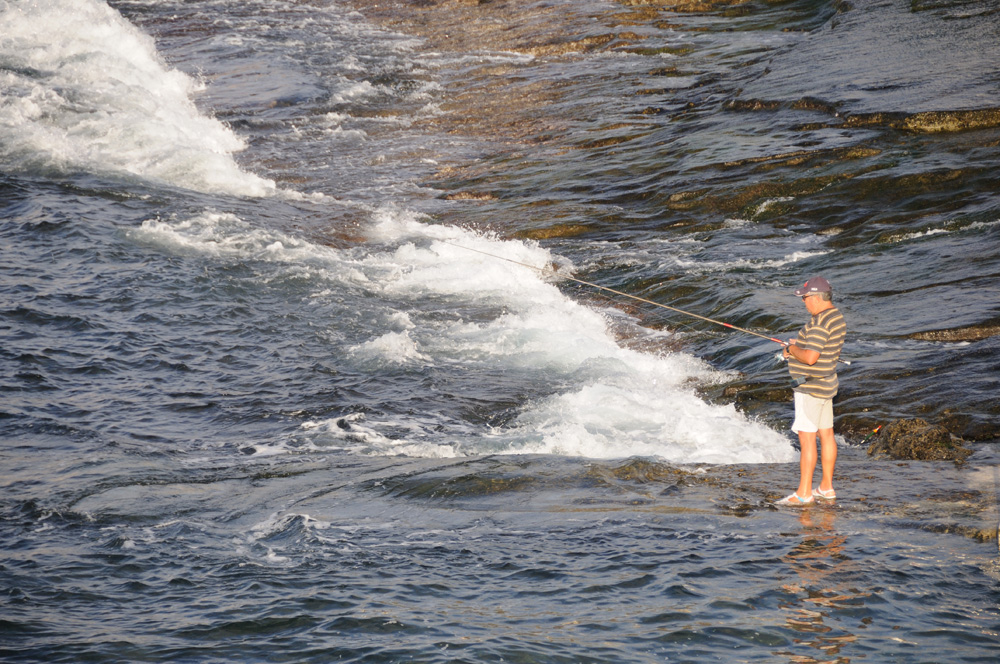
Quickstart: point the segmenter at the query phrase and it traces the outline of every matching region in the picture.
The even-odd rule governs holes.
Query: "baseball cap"
[[[832,292],[832,288],[829,282],[823,277],[816,276],[811,278],[801,287],[794,291],[795,295],[800,297],[812,294],[824,292]]]

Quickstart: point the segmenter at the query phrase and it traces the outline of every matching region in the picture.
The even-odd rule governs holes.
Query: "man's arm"
[[[820,356],[820,352],[816,350],[801,348],[796,345],[796,340],[792,339],[786,347],[784,351],[786,360],[790,356],[802,363],[811,366],[817,362]]]

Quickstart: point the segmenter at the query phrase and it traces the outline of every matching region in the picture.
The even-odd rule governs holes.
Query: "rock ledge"
[[[880,459],[938,460],[951,460],[962,461],[973,452],[962,445],[962,440],[954,436],[943,426],[932,425],[921,419],[896,420],[883,428],[877,439],[867,448],[868,455]]]

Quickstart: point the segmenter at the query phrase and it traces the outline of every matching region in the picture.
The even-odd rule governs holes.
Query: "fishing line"
[[[438,240],[445,244],[512,263],[538,271],[544,274],[549,272],[558,277],[587,286],[678,313],[691,317],[745,333],[777,343],[783,346],[788,346],[787,342],[718,320],[707,317],[627,293],[570,276],[558,273],[550,268],[542,268],[519,261],[443,240]]]
[[[438,240],[444,244],[515,264],[537,271],[543,274],[550,273],[560,278],[647,304],[745,333],[777,343],[783,347],[787,347],[789,343],[767,335],[759,333],[722,321],[704,316],[637,296],[560,273],[551,268],[542,268],[526,263],[444,240]],[[839,363],[850,365],[851,361],[838,358]]]

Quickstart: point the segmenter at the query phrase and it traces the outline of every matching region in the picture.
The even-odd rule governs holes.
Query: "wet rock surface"
[[[1000,492],[1000,461],[992,446],[976,446],[963,464],[945,460],[932,461],[882,460],[868,456],[862,446],[841,445],[835,475],[836,501],[817,501],[805,507],[781,507],[774,503],[793,490],[798,478],[798,463],[675,466],[650,459],[635,458],[615,461],[590,461],[581,480],[608,489],[605,501],[587,503],[585,509],[639,509],[654,512],[725,513],[760,526],[786,514],[795,514],[805,521],[826,520],[831,528],[849,529],[865,522],[902,533],[908,530],[960,536],[996,547],[998,530],[998,496]],[[570,511],[585,508],[578,504],[562,508]],[[493,458],[492,463],[506,464],[508,460]]]

